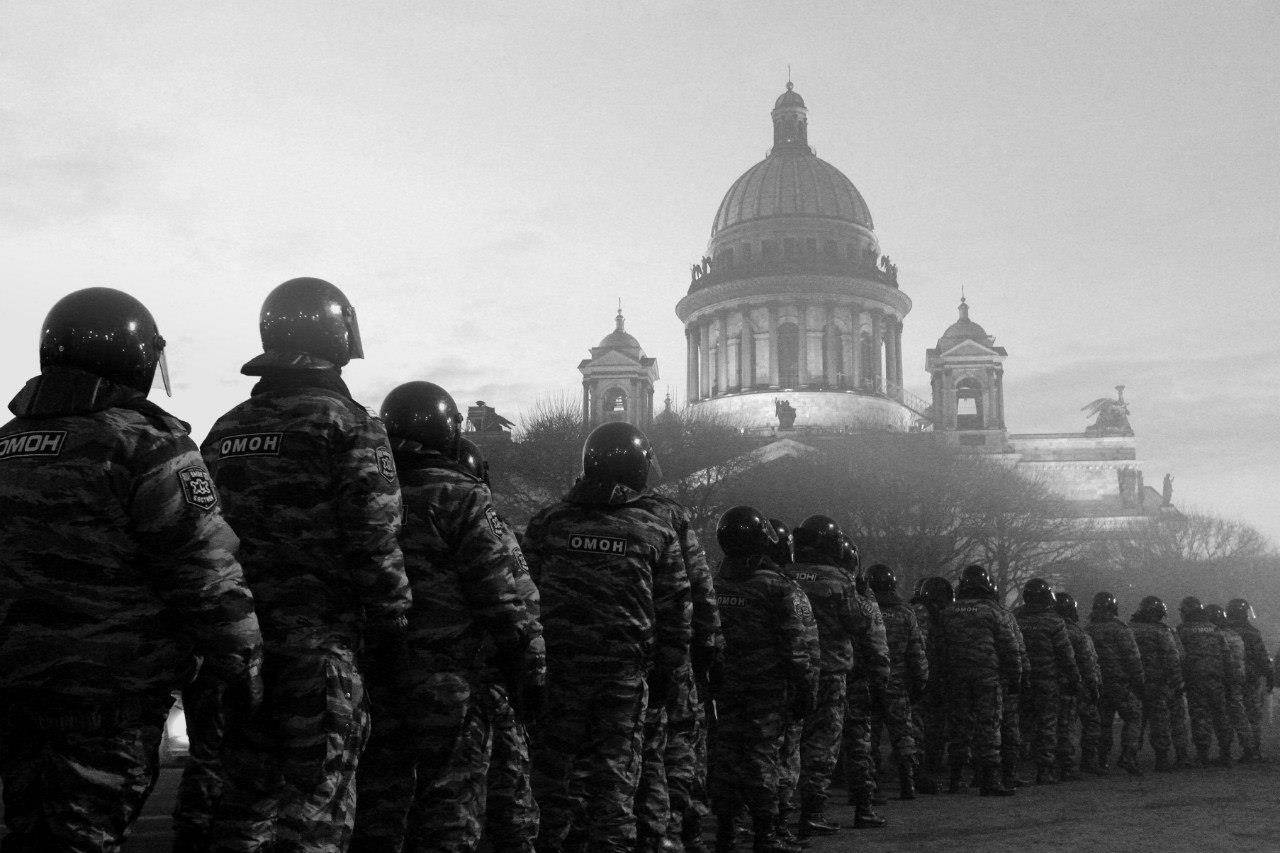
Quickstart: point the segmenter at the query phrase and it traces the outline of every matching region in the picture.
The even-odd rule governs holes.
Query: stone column
[[[692,402],[698,400],[698,387],[699,383],[698,366],[699,357],[695,326],[691,324],[686,327],[687,349],[687,359],[686,396],[688,401]]]
[[[768,349],[768,383],[771,388],[776,389],[780,387],[778,348],[778,311],[776,303],[770,303],[768,307],[768,328],[767,333],[769,342]]]
[[[871,312],[872,326],[873,361],[872,370],[874,390],[879,391],[883,388],[884,380],[883,337],[884,328],[880,312]]]
[[[741,381],[742,337],[740,331],[739,335],[729,340],[728,351],[728,357],[726,390],[741,390]]]
[[[709,397],[711,393],[711,386],[710,367],[711,363],[710,352],[710,323],[704,320],[698,324],[700,357],[699,370],[699,393],[700,399]]]
[[[729,385],[729,344],[727,330],[727,312],[720,312],[716,318],[719,336],[720,365],[718,382],[721,394],[727,393]]]
[[[798,334],[797,338],[798,384],[803,387],[809,384],[810,380],[808,352],[809,348],[808,335],[808,313],[806,307],[802,304],[796,305]]]
[[[884,349],[884,375],[886,392],[890,390],[896,384],[893,372],[894,368],[893,349],[893,322],[891,317],[884,315],[881,320]]]
[[[852,335],[854,341],[852,355],[852,386],[860,392],[864,390],[863,377],[862,349],[861,345],[862,339],[862,312],[855,307],[851,312],[851,321]]]
[[[900,319],[895,322],[895,372],[899,386],[905,385],[903,377],[902,346],[902,337],[903,325]]]
[[[1002,379],[1003,379],[1003,370],[998,368],[995,372],[995,381],[994,385],[997,403],[998,420],[994,425],[1000,429],[1006,429],[1005,416]]]
[[[583,423],[589,429],[592,425],[592,415],[590,403],[589,384],[587,380],[583,380],[582,393]]]

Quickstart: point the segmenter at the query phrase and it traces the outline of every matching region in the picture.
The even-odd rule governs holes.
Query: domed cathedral
[[[808,111],[803,99],[789,81],[772,108],[773,146],[766,157],[733,182],[715,214],[707,255],[692,268],[690,288],[675,308],[687,337],[687,398],[699,410],[723,415],[749,428],[780,426],[804,429],[912,428],[925,414],[926,405],[903,392],[901,332],[912,301],[898,287],[897,267],[881,253],[868,206],[852,182],[835,167],[819,158],[808,141]]]
[[[657,360],[646,356],[636,338],[625,331],[625,320],[619,303],[614,330],[604,337],[598,346],[590,349],[591,357],[580,362],[578,368],[583,377],[582,386],[583,423],[589,429],[602,423],[613,421],[625,421],[643,429],[652,421],[654,385],[658,378]]]

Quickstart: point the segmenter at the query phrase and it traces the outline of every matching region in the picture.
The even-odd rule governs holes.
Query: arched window
[[[780,386],[784,388],[794,388],[799,386],[799,329],[795,323],[782,323],[777,328],[778,365]]]
[[[605,419],[624,419],[627,411],[627,396],[624,390],[616,386],[607,390],[604,395],[603,412]]]
[[[959,381],[956,385],[956,429],[985,429],[985,424],[982,400],[983,392],[981,385],[976,379],[967,378]]]
[[[844,358],[843,345],[840,329],[832,323],[824,328],[823,345],[823,374],[825,383],[834,387],[846,388],[847,380],[843,373],[843,362]]]
[[[863,389],[872,390],[875,386],[875,361],[877,356],[872,336],[865,334],[861,337],[860,348],[861,375],[859,383]]]

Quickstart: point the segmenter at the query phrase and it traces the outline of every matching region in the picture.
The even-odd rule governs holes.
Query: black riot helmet
[[[651,474],[656,478],[661,476],[661,471],[649,441],[642,431],[628,423],[619,421],[602,424],[594,429],[585,440],[582,455],[582,476],[585,480],[608,485],[620,484],[641,492],[649,482]]]
[[[1204,605],[1203,610],[1208,620],[1219,627],[1225,627],[1227,623],[1226,613],[1224,609],[1221,605],[1211,603]]]
[[[165,340],[160,334],[153,316],[141,302],[127,293],[107,287],[93,287],[76,291],[60,299],[46,315],[41,331],[39,357],[41,369],[64,367],[78,369],[133,388],[146,395],[150,390],[156,370],[159,365],[166,393],[171,393],[165,354]]]
[[[1201,621],[1204,616],[1204,608],[1200,600],[1195,596],[1187,596],[1181,601],[1179,609],[1181,618],[1185,622],[1194,622]]]
[[[1226,608],[1226,615],[1228,622],[1233,625],[1240,626],[1247,624],[1250,619],[1256,617],[1248,601],[1242,598],[1236,598],[1229,601]]]
[[[1078,604],[1074,596],[1070,592],[1062,591],[1055,594],[1055,611],[1066,621],[1072,623],[1078,624],[1079,620],[1079,613]]]
[[[394,444],[411,442],[452,458],[457,458],[461,436],[462,417],[452,397],[441,386],[425,381],[413,381],[402,384],[391,391],[383,402],[379,413]]]
[[[841,534],[840,555],[837,565],[851,574],[858,575],[860,568],[860,553],[855,543],[846,535]]]
[[[923,579],[920,594],[926,606],[934,610],[939,610],[955,601],[955,592],[950,582],[946,578],[939,576],[934,576]]]
[[[1167,607],[1160,597],[1149,594],[1142,599],[1135,614],[1139,621],[1153,623],[1161,622],[1167,616]]]
[[[994,586],[986,569],[981,564],[970,564],[963,569],[959,586],[958,592],[962,590],[968,595],[972,596],[975,592],[985,595],[994,595]]]
[[[1114,595],[1108,591],[1101,591],[1096,593],[1093,599],[1091,613],[1094,614],[1104,614],[1112,616],[1118,616],[1119,609],[1117,601]]]
[[[1053,610],[1055,603],[1055,596],[1049,584],[1043,578],[1031,578],[1024,586],[1022,592],[1023,600],[1029,608],[1040,611]]]
[[[894,572],[885,564],[877,563],[869,567],[867,571],[867,583],[871,590],[878,595],[888,594],[897,590],[898,581]]]
[[[289,280],[279,285],[268,295],[261,309],[259,323],[263,349],[318,356],[341,368],[352,359],[364,358],[364,354],[355,309],[341,290],[329,282],[315,278],[302,277]]]
[[[811,559],[834,565],[838,563],[841,557],[843,534],[838,524],[832,518],[822,515],[812,515],[805,519],[793,532],[796,552],[798,560]]]
[[[790,529],[782,520],[775,518],[769,518],[768,522],[774,531],[777,542],[774,552],[770,557],[780,566],[785,566],[794,562],[793,543],[793,537]]]
[[[489,472],[489,463],[483,456],[479,447],[463,435],[459,441],[458,461],[466,471],[483,482],[486,486],[490,485]]]
[[[752,557],[763,556],[772,559],[776,552],[778,542],[773,526],[755,507],[745,506],[737,506],[728,510],[721,516],[717,528],[717,540],[721,549],[727,556],[738,557]]]

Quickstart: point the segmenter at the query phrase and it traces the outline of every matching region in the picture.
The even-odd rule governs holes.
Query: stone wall
[[[738,425],[750,429],[776,427],[778,423],[774,400],[787,400],[797,411],[795,427],[798,431],[815,428],[834,429],[882,429],[900,432],[908,431],[914,419],[912,413],[898,402],[881,397],[834,391],[781,391],[730,395],[693,403],[695,411],[723,416]]]

